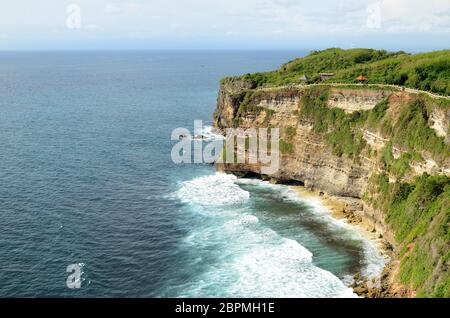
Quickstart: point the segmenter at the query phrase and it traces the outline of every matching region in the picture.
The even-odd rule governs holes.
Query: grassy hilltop
[[[402,51],[396,52],[388,52],[384,50],[364,49],[354,49],[346,50],[335,48],[319,51],[314,51],[305,57],[293,60],[283,65],[277,70],[271,72],[247,74],[242,77],[253,83],[254,87],[269,86],[275,86],[301,83],[300,79],[304,74],[308,78],[307,83],[315,83],[319,81],[319,73],[331,72],[336,75],[332,78],[324,82],[357,83],[356,78],[362,74],[367,77],[367,84],[391,84],[405,86],[411,88],[429,91],[444,95],[450,95],[450,50],[437,51],[428,53],[409,54]]]

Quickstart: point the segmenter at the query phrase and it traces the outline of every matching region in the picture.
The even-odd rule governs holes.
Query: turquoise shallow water
[[[346,226],[335,222],[316,202],[301,200],[286,187],[269,185],[258,181],[240,180],[215,173],[214,167],[205,165],[174,165],[170,159],[170,132],[177,127],[192,129],[194,118],[210,123],[216,100],[219,79],[224,76],[271,69],[305,52],[76,52],[0,53],[0,217],[0,296],[114,297],[277,296],[331,297],[352,295],[344,283],[355,272],[364,271],[370,274],[379,268],[380,261],[371,245]],[[66,287],[66,266],[74,263],[84,263],[81,289],[73,290]]]

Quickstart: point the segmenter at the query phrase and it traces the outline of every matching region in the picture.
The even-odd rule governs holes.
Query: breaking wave
[[[235,176],[222,173],[218,173],[214,175],[199,177],[192,180],[183,182],[181,187],[177,194],[181,201],[188,203],[206,206],[215,206],[231,204],[241,204],[246,202],[250,196],[249,192],[242,189],[234,182],[238,179]]]
[[[349,226],[342,222],[334,220],[323,206],[313,200],[303,199],[288,187],[275,185],[257,180],[239,179],[231,175],[217,173],[183,182],[176,194],[178,198],[190,206],[189,213],[200,215],[203,221],[193,227],[180,248],[192,254],[197,263],[203,267],[185,284],[171,287],[171,293],[181,297],[356,297],[351,288],[335,275],[313,264],[313,254],[297,241],[282,236],[258,219],[251,204],[250,193],[238,185],[253,185],[259,187],[271,187],[280,193],[285,200],[304,200],[316,214],[331,226],[344,227]],[[367,270],[372,274],[378,271],[378,266],[367,266]],[[368,254],[376,253],[368,242]],[[351,235],[360,235],[353,231]]]

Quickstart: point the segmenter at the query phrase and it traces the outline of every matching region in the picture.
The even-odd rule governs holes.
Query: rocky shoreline
[[[365,278],[358,274],[354,276],[354,281],[351,286],[356,294],[361,297],[368,298],[397,298],[414,297],[415,293],[396,283],[394,277],[396,276],[399,266],[399,262],[396,255],[395,248],[390,241],[386,239],[386,236],[392,236],[392,233],[387,233],[373,226],[373,222],[368,218],[364,212],[364,202],[360,199],[326,194],[318,190],[308,189],[301,186],[292,186],[293,189],[303,197],[311,197],[320,199],[323,205],[330,210],[333,218],[341,220],[344,219],[347,223],[352,225],[360,234],[373,242],[384,256],[389,259],[383,271],[379,277],[372,279]]]
[[[288,185],[303,198],[319,199],[323,206],[330,211],[332,217],[338,220],[342,220],[351,225],[364,237],[373,242],[381,253],[388,261],[385,266],[379,277],[369,279],[358,274],[353,277],[353,282],[350,286],[358,296],[365,298],[412,298],[416,296],[415,292],[398,283],[396,276],[398,272],[400,263],[396,249],[394,245],[393,233],[386,224],[378,219],[374,220],[367,211],[369,208],[362,199],[329,194],[317,189],[313,187],[306,187],[302,185],[293,185],[286,183]],[[258,176],[263,180],[282,185],[284,181],[260,175]],[[236,171],[231,173],[241,177],[245,177],[246,173]],[[224,171],[221,164],[216,164],[217,170],[227,173],[231,171]]]

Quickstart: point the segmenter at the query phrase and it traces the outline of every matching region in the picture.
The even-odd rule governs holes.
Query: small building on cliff
[[[368,78],[365,76],[361,74],[361,75],[356,78],[358,82],[362,84],[363,83],[367,82]]]
[[[335,74],[333,73],[319,73],[320,80],[323,81],[327,80],[335,76]]]

